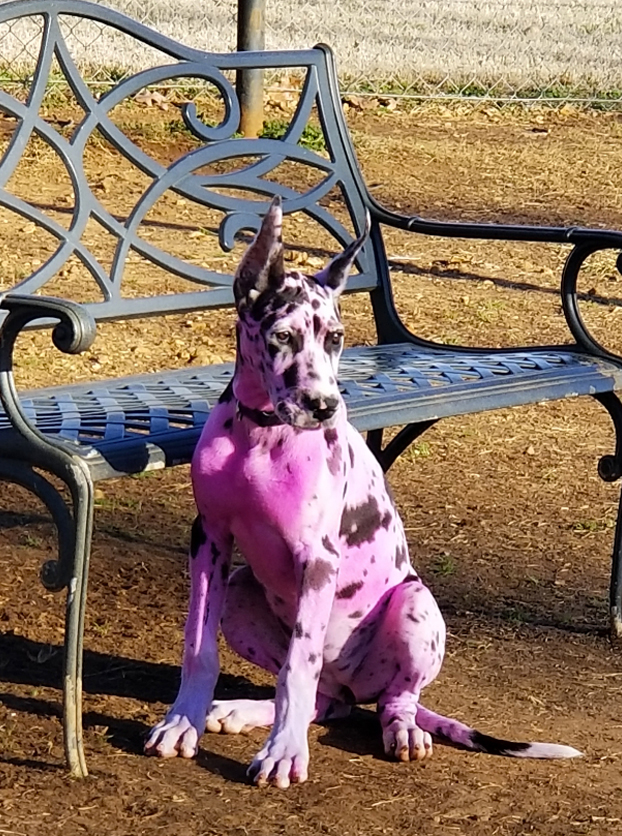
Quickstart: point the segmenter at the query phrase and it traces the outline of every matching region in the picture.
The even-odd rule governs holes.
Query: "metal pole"
[[[245,137],[257,137],[263,129],[263,70],[257,69],[245,69],[237,71],[236,88],[241,110],[240,131]],[[266,0],[238,0],[238,16],[237,47],[238,51],[259,51],[265,49],[265,8]]]

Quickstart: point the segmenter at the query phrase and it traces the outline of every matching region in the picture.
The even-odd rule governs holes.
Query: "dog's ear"
[[[254,240],[248,248],[241,261],[235,274],[233,286],[235,300],[238,310],[243,303],[251,304],[261,292],[269,287],[276,289],[281,286],[285,275],[282,236],[282,214],[281,198],[277,194],[265,215],[261,226]]]
[[[332,290],[338,296],[344,290],[352,265],[369,235],[371,227],[370,213],[366,211],[365,227],[360,237],[348,245],[342,253],[334,257],[321,271],[314,275],[314,279],[321,285]]]

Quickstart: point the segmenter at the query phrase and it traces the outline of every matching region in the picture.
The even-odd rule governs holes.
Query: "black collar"
[[[247,418],[262,428],[281,425],[285,424],[274,411],[264,411],[248,407],[238,400],[237,402],[236,413],[239,420],[243,417]]]

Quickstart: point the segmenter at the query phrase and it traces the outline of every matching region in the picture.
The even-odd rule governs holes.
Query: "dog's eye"
[[[282,331],[278,332],[275,332],[274,336],[277,342],[282,345],[286,345],[290,343],[291,339],[291,334],[287,331]]]
[[[343,333],[336,331],[330,335],[330,340],[333,346],[337,346],[341,345],[343,338]]]

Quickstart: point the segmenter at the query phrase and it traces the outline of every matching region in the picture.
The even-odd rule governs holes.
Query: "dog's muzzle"
[[[310,404],[313,417],[317,420],[321,422],[328,420],[334,416],[339,405],[339,400],[336,398],[327,398],[325,399],[313,399]]]
[[[282,401],[276,403],[276,412],[283,418],[284,422],[300,428],[312,429],[321,425],[330,426],[331,419],[335,417],[340,405],[340,399],[336,397],[318,398],[312,398],[308,396],[303,396],[302,403],[295,405]]]

